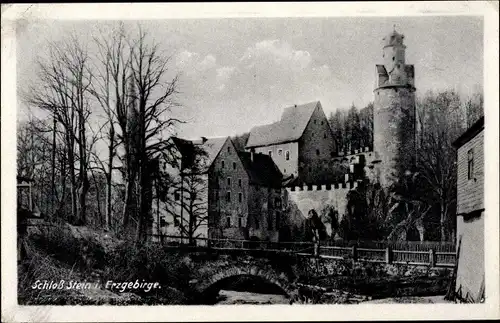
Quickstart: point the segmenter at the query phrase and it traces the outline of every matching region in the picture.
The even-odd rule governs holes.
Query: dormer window
[[[281,156],[283,151],[282,149],[278,149],[278,155]]]

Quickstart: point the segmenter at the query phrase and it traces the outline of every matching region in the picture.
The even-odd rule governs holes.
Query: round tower
[[[376,65],[376,83],[374,93],[374,150],[378,157],[379,179],[382,187],[388,187],[396,182],[408,171],[412,171],[415,160],[415,135],[416,127],[415,104],[414,66],[405,63],[405,54],[404,35],[398,33],[394,30],[383,39],[383,65]]]

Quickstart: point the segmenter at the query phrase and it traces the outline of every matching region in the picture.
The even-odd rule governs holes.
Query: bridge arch
[[[211,294],[218,291],[223,283],[233,278],[244,276],[249,277],[254,277],[276,286],[282,291],[282,294],[288,298],[293,298],[296,292],[296,290],[285,273],[279,273],[271,268],[264,268],[256,265],[252,265],[240,265],[223,268],[216,268],[211,272],[206,274],[201,280],[197,282],[196,290],[202,295]]]

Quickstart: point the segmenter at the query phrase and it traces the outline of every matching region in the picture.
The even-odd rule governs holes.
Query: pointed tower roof
[[[404,35],[397,32],[394,24],[393,31],[383,38],[383,41],[384,47],[398,45],[402,46],[403,45]]]

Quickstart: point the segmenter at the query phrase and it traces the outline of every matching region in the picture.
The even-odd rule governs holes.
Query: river
[[[265,294],[250,292],[239,291],[225,290],[220,290],[218,300],[216,304],[224,305],[233,304],[289,304],[289,300],[283,295],[273,294]]]

